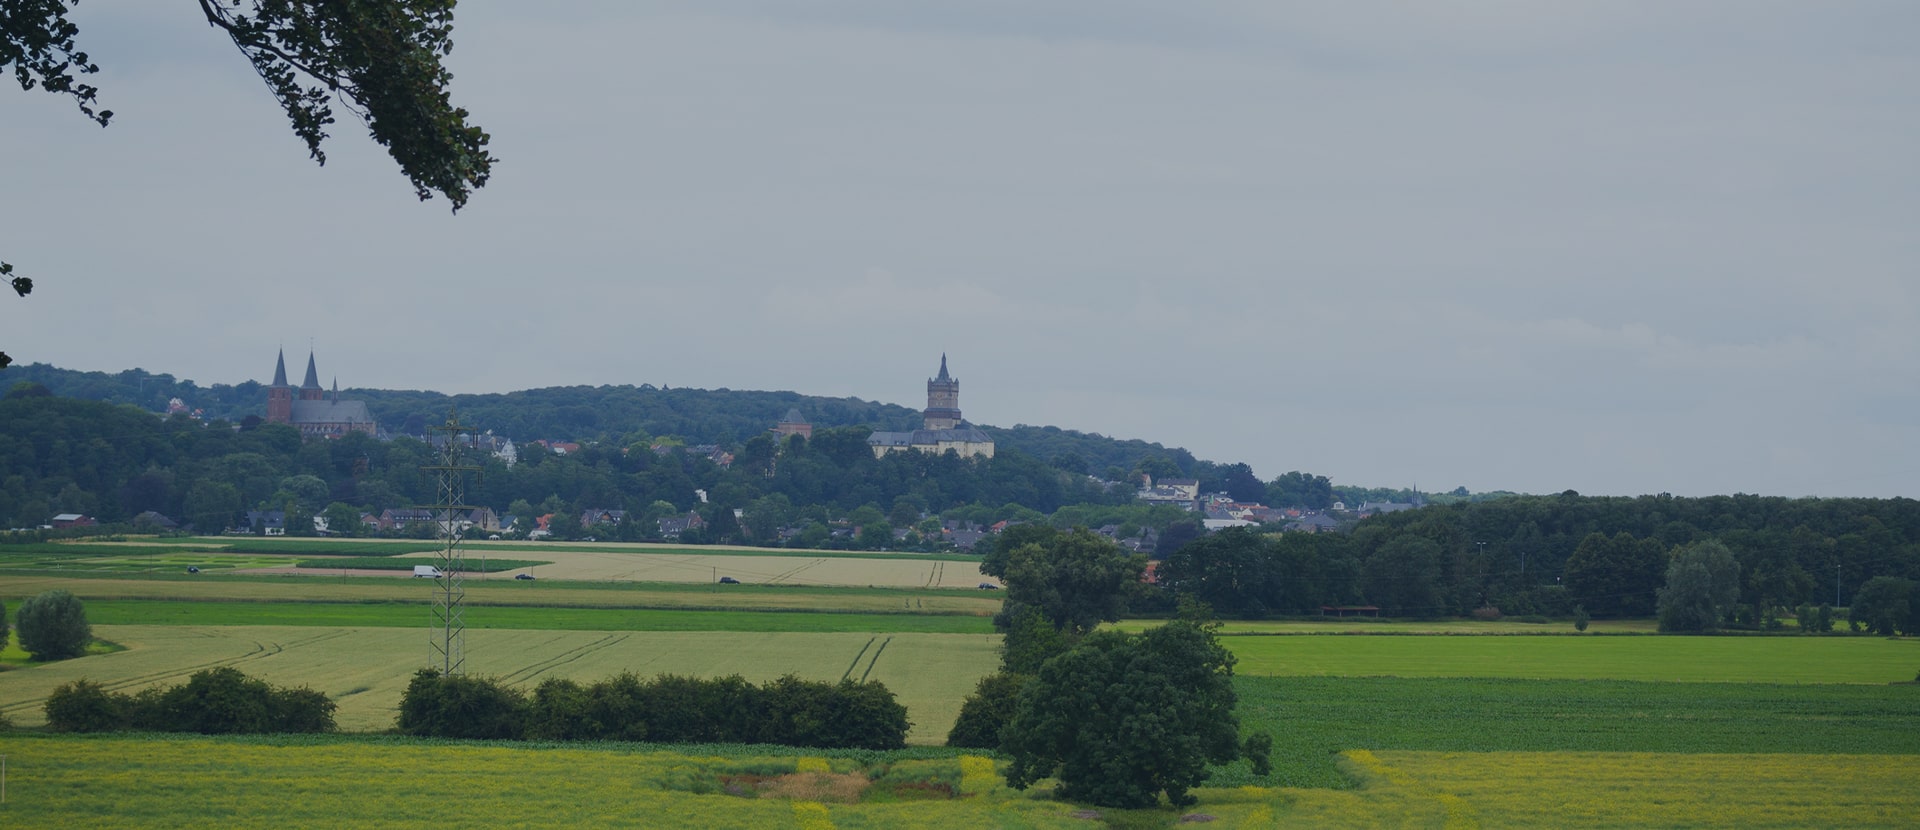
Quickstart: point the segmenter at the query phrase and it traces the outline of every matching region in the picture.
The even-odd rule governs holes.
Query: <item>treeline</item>
[[[737,445],[767,430],[795,407],[816,429],[859,426],[883,430],[912,430],[922,425],[922,413],[909,407],[857,399],[813,396],[786,391],[672,388],[641,384],[541,388],[507,393],[447,395],[433,391],[343,389],[342,398],[366,401],[377,422],[391,434],[425,437],[428,427],[443,422],[449,409],[456,406],[464,421],[522,443],[537,439],[609,443],[624,446],[654,436],[676,436],[691,444]],[[164,412],[170,400],[179,397],[189,409],[202,409],[203,419],[236,422],[265,414],[266,387],[255,381],[202,387],[166,374],[133,369],[115,373],[74,371],[43,364],[10,367],[0,379],[9,387],[35,383],[56,396],[130,405],[154,413]],[[1010,428],[988,427],[1000,448],[1016,450],[1077,474],[1127,474],[1142,458],[1165,457],[1179,476],[1195,473],[1196,460],[1185,450],[1139,440],[1124,440],[1054,427],[1018,425]]]
[[[1388,615],[1422,616],[1466,615],[1489,606],[1507,614],[1566,615],[1578,605],[1597,617],[1651,616],[1674,549],[1711,538],[1725,544],[1739,564],[1739,600],[1757,618],[1768,610],[1822,604],[1844,605],[1873,576],[1920,579],[1920,503],[1909,499],[1793,499],[1744,495],[1684,499],[1665,495],[1632,498],[1586,497],[1571,493],[1435,506],[1379,516],[1360,522],[1351,533],[1263,535],[1245,530],[1216,532],[1172,553],[1156,572],[1161,583],[1211,604],[1219,613],[1241,617],[1319,613],[1323,605],[1374,605]]]
[[[129,407],[55,397],[19,396],[0,400],[0,521],[7,526],[32,526],[59,512],[83,513],[114,524],[151,510],[206,533],[239,526],[246,510],[281,509],[293,523],[338,504],[372,512],[433,502],[435,482],[421,467],[435,462],[435,448],[408,437],[385,442],[357,433],[335,440],[305,442],[293,428],[265,423],[239,429],[175,416],[163,419]],[[853,427],[817,431],[812,441],[795,438],[779,445],[765,432],[740,445],[730,469],[676,446],[655,452],[649,443],[590,446],[568,455],[528,451],[512,468],[490,455],[468,459],[484,467],[467,492],[469,502],[524,516],[552,513],[573,516],[590,509],[626,510],[635,520],[622,525],[639,538],[657,530],[657,518],[698,509],[713,540],[770,540],[778,527],[818,524],[816,541],[825,541],[826,523],[865,506],[865,526],[903,521],[965,505],[1014,506],[1038,516],[1068,504],[1125,502],[1132,498],[1013,450],[985,460],[906,453],[875,459],[866,444],[868,429]],[[737,507],[752,517],[745,528],[734,520]]]
[[[414,675],[401,701],[398,724],[400,732],[423,737],[560,741],[646,741],[658,743],[764,743],[823,748],[895,749],[903,747],[910,724],[905,709],[881,682],[844,680],[836,684],[784,676],[756,686],[736,675],[709,679],[662,675],[646,681],[630,673],[585,685],[564,678],[548,678],[529,695],[493,678],[445,674],[425,668]]]

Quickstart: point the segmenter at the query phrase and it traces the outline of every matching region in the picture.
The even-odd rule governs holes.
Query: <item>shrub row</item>
[[[402,733],[429,737],[569,741],[613,740],[667,743],[762,743],[825,748],[900,749],[910,725],[904,708],[881,682],[841,680],[838,684],[802,680],[790,675],[756,686],[737,675],[706,680],[665,674],[645,681],[629,672],[587,685],[552,677],[535,688],[531,697],[497,679],[439,673],[425,668],[414,675],[401,702],[398,728]]]
[[[279,688],[229,667],[218,667],[194,673],[185,684],[167,688],[153,687],[132,695],[108,691],[99,684],[82,679],[57,687],[44,705],[49,728],[63,732],[103,732],[118,731],[193,732],[205,734],[310,733],[333,731],[336,704],[323,693],[306,688]]]

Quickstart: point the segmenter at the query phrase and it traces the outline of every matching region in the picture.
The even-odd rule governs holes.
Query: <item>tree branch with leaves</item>
[[[207,23],[227,34],[284,108],[294,133],[306,143],[312,158],[323,166],[326,158],[321,146],[334,119],[331,102],[337,100],[365,124],[372,139],[389,150],[423,202],[439,192],[457,212],[488,181],[495,158],[486,150],[490,135],[468,121],[468,112],[451,104],[447,89],[452,79],[442,60],[451,50],[454,0],[198,0]],[[67,18],[71,3],[61,0],[0,0],[0,69],[9,68],[22,88],[72,96],[84,116],[105,127],[114,113],[96,108],[99,89],[78,79],[101,70],[76,44],[79,27]],[[32,289],[31,280],[12,277],[12,287],[22,297]],[[0,262],[0,274],[11,276],[12,266]],[[0,368],[11,361],[0,352]]]

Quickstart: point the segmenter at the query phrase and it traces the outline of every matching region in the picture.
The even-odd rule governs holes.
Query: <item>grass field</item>
[[[827,757],[759,747],[722,747],[442,745],[387,739],[245,739],[0,736],[0,753],[9,756],[9,794],[0,816],[9,827],[618,826],[677,828],[1001,828],[1172,827],[1205,820],[1223,827],[1604,827],[1902,827],[1920,808],[1913,763],[1859,755],[1348,752],[1339,760],[1359,786],[1344,790],[1244,787],[1199,789],[1200,804],[1187,810],[1090,810],[1049,799],[1043,787],[1023,794],[1004,788],[987,758],[910,752]],[[923,782],[932,786],[888,787],[888,782]]]
[[[1289,634],[1333,635],[1354,634],[1440,634],[1451,635],[1474,634],[1501,635],[1573,635],[1578,633],[1571,621],[1530,623],[1509,619],[1486,621],[1469,619],[1411,620],[1360,618],[1295,619],[1293,620],[1227,621],[1221,622],[1221,633],[1233,635]],[[1653,620],[1592,620],[1588,630],[1591,634],[1656,633],[1657,627]],[[1134,619],[1112,624],[1119,630],[1138,631],[1161,624],[1162,620]]]
[[[528,605],[568,607],[775,610],[877,613],[915,613],[990,616],[1000,609],[1000,593],[966,589],[939,589],[643,583],[586,583],[541,579],[530,583],[496,576],[484,579],[470,578],[464,583],[469,602],[479,605]],[[44,590],[63,588],[88,601],[112,599],[249,602],[427,602],[432,581],[400,576],[351,577],[329,576],[238,576],[174,573],[138,578],[92,574],[32,575],[0,573],[0,597],[11,603]]]
[[[1237,672],[1247,675],[1285,675],[1657,680],[1664,681],[1786,683],[1885,683],[1912,680],[1920,662],[1920,639],[1777,636],[1542,637],[1308,636],[1240,636],[1221,638],[1238,659]]]
[[[667,631],[938,633],[993,634],[991,620],[980,616],[920,614],[718,610],[696,613],[675,610],[561,607],[469,605],[463,617],[469,629]],[[412,603],[346,603],[192,602],[134,600],[94,600],[87,603],[88,617],[98,625],[254,625],[425,628],[430,617],[430,605],[423,600]]]
[[[909,740],[920,744],[943,742],[963,699],[980,677],[997,667],[997,637],[979,634],[738,632],[720,631],[543,631],[471,629],[466,634],[467,671],[501,678],[529,688],[550,675],[591,681],[629,670],[645,676],[668,673],[709,677],[738,674],[757,682],[790,673],[813,680],[872,679],[883,681],[906,707],[915,725]],[[196,670],[226,664],[278,685],[311,686],[339,702],[338,722],[342,730],[378,730],[391,727],[404,684],[415,670],[429,663],[426,629],[372,628],[98,625],[97,634],[126,646],[126,651],[0,672],[0,711],[24,727],[43,723],[42,701],[58,685],[84,677],[121,691],[179,682]]]
[[[1920,686],[1798,685],[1412,678],[1241,677],[1234,679],[1244,729],[1267,731],[1275,737],[1275,776],[1258,782],[1247,776],[1244,761],[1222,771],[1223,783],[1276,783],[1290,786],[1339,787],[1348,783],[1333,764],[1333,753],[1350,749],[1473,752],[1506,750],[1704,753],[1838,753],[1906,756],[1890,763],[1915,764],[1920,751]]]

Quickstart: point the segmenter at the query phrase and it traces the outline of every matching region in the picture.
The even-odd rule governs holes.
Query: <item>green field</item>
[[[1512,636],[1361,636],[1242,636],[1221,638],[1238,659],[1237,672],[1248,675],[1455,677],[1782,683],[1884,683],[1912,680],[1920,661],[1920,640],[1837,636]]]
[[[684,610],[469,605],[463,619],[473,629],[666,631],[945,633],[993,634],[990,619],[961,615],[718,610],[691,614]],[[136,625],[244,626],[249,625],[424,628],[430,617],[430,604],[423,599],[413,603],[182,602],[137,600],[93,600],[87,603],[88,618],[97,624]]]
[[[1075,806],[1001,788],[979,760],[936,748],[975,681],[998,665],[990,621],[1001,592],[930,588],[559,579],[565,573],[626,574],[649,556],[699,577],[719,555],[774,582],[805,570],[844,582],[867,566],[857,554],[518,543],[487,546],[486,557],[556,555],[538,581],[470,578],[466,669],[528,688],[551,676],[594,681],[620,672],[882,680],[909,709],[914,751],[817,755],[787,748],[493,745],[431,742],[361,734],[285,740],[21,735],[0,738],[13,777],[0,826],[226,826],[426,823],[450,797],[476,825],[553,824],[721,827],[1088,827]],[[1920,770],[1920,684],[1920,641],[1859,636],[1653,636],[1649,621],[1601,621],[1580,635],[1567,623],[1346,620],[1228,622],[1221,641],[1237,655],[1242,726],[1274,735],[1276,772],[1256,779],[1243,762],[1218,769],[1196,811],[1223,826],[1901,826],[1920,809],[1911,781]],[[313,686],[338,701],[342,729],[366,734],[390,728],[406,678],[431,659],[427,634],[432,581],[386,576],[232,574],[234,568],[290,565],[297,556],[359,554],[399,568],[431,544],[324,540],[245,540],[218,553],[153,544],[0,547],[0,596],[9,603],[56,586],[84,597],[98,635],[126,648],[61,663],[0,665],[0,711],[30,730],[42,723],[41,702],[55,686],[84,676],[121,691],[178,683],[200,668],[228,664],[275,684]],[[804,778],[803,762],[840,785],[870,787],[857,803],[725,793],[727,777],[750,769]],[[957,581],[949,558],[873,556],[874,567],[931,585]],[[1116,827],[1174,826],[1182,811],[1097,812]],[[886,786],[925,774],[962,785],[960,798]]]
[[[1409,678],[1241,677],[1235,679],[1243,728],[1267,731],[1275,737],[1275,776],[1256,782],[1247,775],[1244,761],[1224,771],[1219,783],[1274,783],[1292,786],[1337,787],[1350,785],[1334,764],[1333,753],[1349,749],[1481,752],[1510,750],[1702,753],[1832,753],[1898,755],[1889,763],[1914,764],[1920,752],[1920,686],[1792,685],[1612,681]]]
[[[380,570],[408,572],[424,562],[418,559],[391,557],[329,557],[297,560],[293,563],[297,568],[319,570]],[[548,564],[550,560],[528,560],[497,558],[473,558],[464,560],[461,570],[464,574],[499,573]],[[276,560],[275,565],[286,565],[285,560]]]

